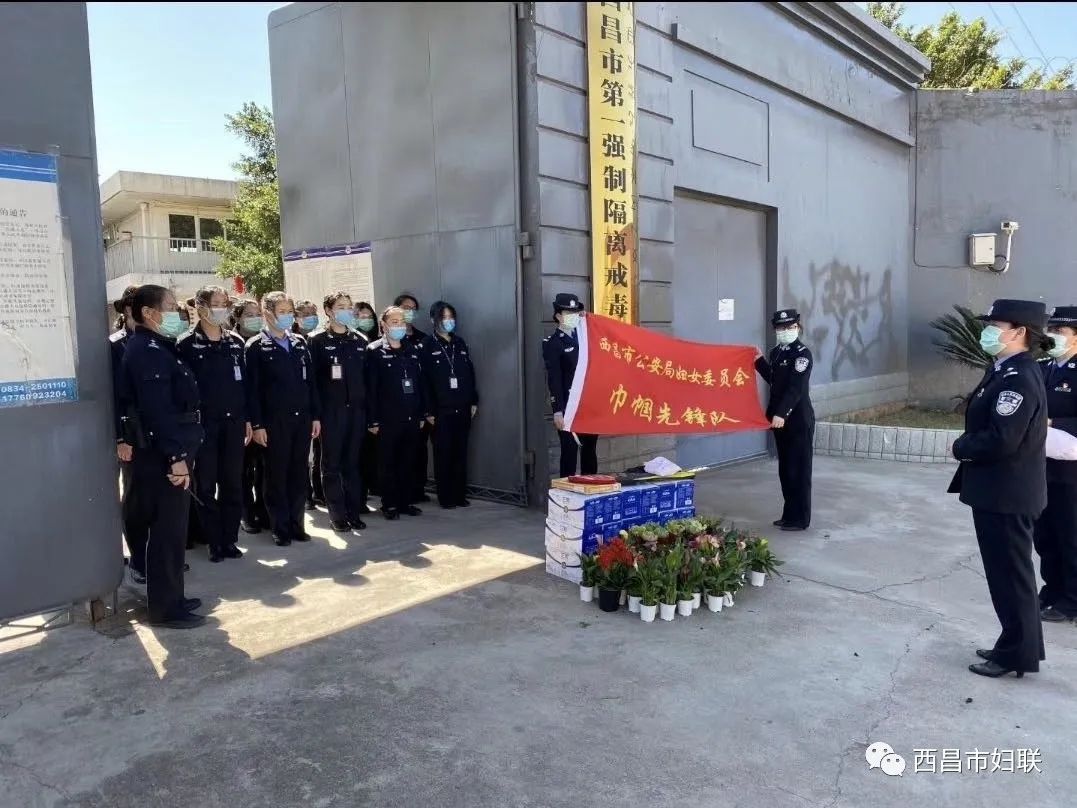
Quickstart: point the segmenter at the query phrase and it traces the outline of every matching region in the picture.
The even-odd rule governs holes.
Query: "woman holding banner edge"
[[[815,416],[809,396],[809,384],[813,360],[811,352],[800,340],[801,331],[800,314],[794,308],[776,311],[771,320],[778,343],[767,358],[761,354],[756,357],[756,371],[771,387],[766,416],[771,422],[778,455],[780,481],[784,502],[782,517],[773,523],[784,531],[804,531],[810,526],[813,447]]]
[[[594,474],[598,472],[597,451],[597,435],[577,435],[565,430],[564,416],[580,353],[576,329],[583,311],[582,303],[576,295],[569,293],[558,293],[553,303],[554,318],[559,328],[543,341],[543,357],[546,371],[555,428],[557,429],[561,447],[559,477],[566,477],[576,474],[578,458],[582,474]]]

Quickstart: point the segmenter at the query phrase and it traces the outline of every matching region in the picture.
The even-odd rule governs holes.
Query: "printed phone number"
[[[63,381],[57,381],[53,382],[38,382],[0,385],[0,394],[19,394],[54,391],[67,392],[69,387],[69,382]]]

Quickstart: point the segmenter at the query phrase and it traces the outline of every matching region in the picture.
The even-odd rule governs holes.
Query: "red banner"
[[[604,435],[675,433],[724,433],[767,429],[770,425],[760,406],[754,364],[756,349],[750,346],[717,346],[678,340],[593,313],[582,317],[577,332],[580,354],[565,416],[566,429],[578,433]]]

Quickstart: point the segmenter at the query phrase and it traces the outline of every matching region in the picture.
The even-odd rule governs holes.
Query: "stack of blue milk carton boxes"
[[[584,494],[554,488],[550,489],[545,533],[546,567],[548,573],[579,584],[582,578],[580,554],[594,554],[599,546],[617,537],[621,530],[649,523],[663,524],[671,520],[695,516],[693,479],[625,487],[614,493]]]

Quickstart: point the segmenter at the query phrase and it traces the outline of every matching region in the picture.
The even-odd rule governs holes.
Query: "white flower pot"
[[[701,592],[694,592],[692,599],[692,605],[693,611],[698,610],[701,606],[701,599],[702,597]]]
[[[639,613],[641,609],[641,597],[629,596],[628,599],[628,610],[632,613]]]
[[[663,604],[659,604],[660,618],[664,621],[673,621],[677,607],[675,604]]]
[[[655,605],[648,606],[641,603],[639,610],[641,621],[649,623],[654,621],[658,607]]]
[[[626,590],[622,589],[620,595],[619,604],[623,607],[626,603],[627,599],[627,595]]]
[[[734,599],[732,593],[726,592],[723,596],[723,602],[725,607],[734,607]]]
[[[580,596],[580,600],[584,602],[592,602],[594,598],[594,586],[586,586],[580,585],[579,588]]]
[[[677,605],[677,611],[680,616],[690,616],[692,613],[692,606],[693,602],[690,598],[689,600],[678,600]]]
[[[753,571],[750,574],[750,582],[753,587],[761,587],[765,584],[766,573]]]
[[[723,596],[718,595],[707,594],[707,605],[709,610],[716,613],[721,612],[724,604]]]

